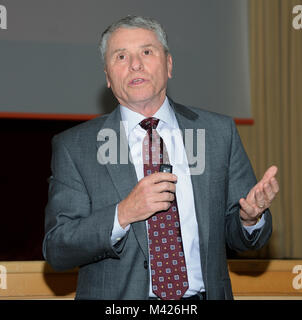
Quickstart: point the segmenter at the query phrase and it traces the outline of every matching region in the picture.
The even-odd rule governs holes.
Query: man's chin
[[[155,97],[141,97],[138,99],[133,99],[126,101],[119,101],[121,105],[122,105],[134,111],[142,114],[146,116],[150,116],[154,114],[160,107],[163,103],[165,99],[160,99],[159,97],[153,98]]]
[[[151,95],[143,94],[139,94],[141,95],[132,95],[127,98],[127,100],[124,100],[124,103],[127,105],[136,105],[145,104],[154,101],[158,100],[157,99],[157,98]]]

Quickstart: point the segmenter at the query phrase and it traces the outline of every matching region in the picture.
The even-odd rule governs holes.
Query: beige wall
[[[252,112],[255,122],[254,126],[237,126],[258,178],[261,178],[267,168],[274,163],[279,169],[278,178],[280,185],[280,193],[272,205],[273,223],[273,233],[269,245],[257,253],[248,253],[244,255],[262,258],[302,258],[302,172],[301,168],[302,160],[302,35],[302,29],[296,31],[292,26],[292,21],[294,17],[292,10],[295,5],[302,4],[302,0],[250,0],[250,57]]]
[[[302,272],[302,260],[229,260],[229,267],[234,295],[236,299],[302,299],[302,288],[301,284]],[[17,262],[0,262],[7,270],[6,289],[1,289],[1,280],[0,283],[0,299],[74,299],[76,287],[77,274],[77,270],[72,270],[68,272],[56,272],[44,261],[21,261]],[[293,270],[298,265],[299,272],[294,274]],[[292,283],[298,284],[298,287]]]
[[[302,260],[229,260],[229,268],[235,299],[302,299],[302,288],[301,284],[302,272]],[[77,275],[77,270],[72,270],[68,272],[56,272],[44,261],[20,261],[16,262],[0,262],[7,270],[6,285],[6,289],[1,289],[1,285],[4,281],[0,281],[0,299],[74,299],[76,287]],[[292,272],[297,265],[299,269],[299,273]],[[301,287],[298,288],[293,285],[293,281]]]

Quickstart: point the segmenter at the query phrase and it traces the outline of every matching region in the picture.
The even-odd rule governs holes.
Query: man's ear
[[[105,68],[104,69],[105,76],[106,78],[107,88],[110,88],[111,86],[109,79],[108,74]]]
[[[168,54],[167,57],[167,62],[168,78],[170,78],[171,80],[172,76],[173,64],[173,60],[171,54]]]

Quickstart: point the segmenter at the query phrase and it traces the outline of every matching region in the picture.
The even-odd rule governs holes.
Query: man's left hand
[[[279,191],[279,186],[277,181],[275,177],[277,173],[278,169],[276,166],[271,166],[265,173],[262,179],[251,189],[246,198],[247,199],[241,198],[239,201],[241,207],[240,210],[240,217],[244,225],[249,226],[256,224],[259,219],[264,211],[269,208],[273,200],[276,196]]]

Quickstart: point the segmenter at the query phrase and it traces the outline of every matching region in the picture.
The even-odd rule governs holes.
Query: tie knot
[[[151,130],[152,129],[156,129],[157,125],[158,125],[159,119],[152,117],[148,117],[150,118],[147,118],[143,120],[139,123],[141,127],[147,131]]]

